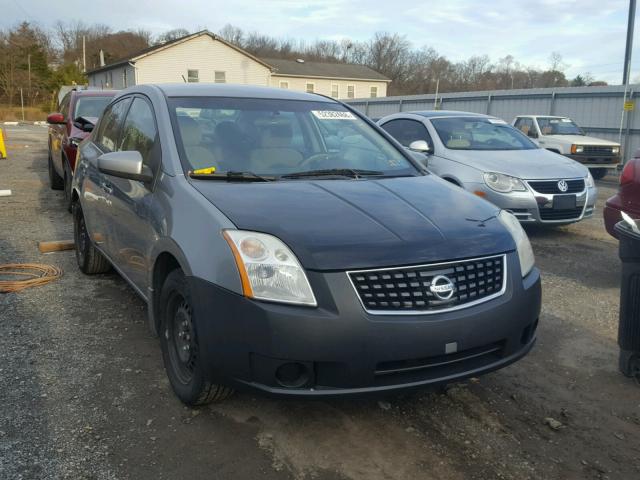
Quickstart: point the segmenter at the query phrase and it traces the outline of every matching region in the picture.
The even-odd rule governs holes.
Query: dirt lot
[[[616,337],[620,270],[616,242],[605,234],[600,213],[604,199],[615,190],[615,178],[601,182],[597,217],[569,227],[529,230],[539,265],[543,273],[544,298],[537,345],[528,357],[506,369],[450,387],[445,393],[421,392],[380,398],[313,401],[277,400],[241,393],[224,403],[197,410],[186,409],[173,397],[163,370],[158,341],[147,333],[144,304],[116,273],[88,278],[78,272],[72,251],[40,255],[35,244],[40,240],[72,238],[71,216],[62,208],[62,194],[48,189],[46,169],[46,130],[42,127],[7,127],[10,160],[0,160],[0,189],[13,189],[13,196],[0,199],[0,263],[37,261],[62,266],[65,276],[55,283],[14,294],[0,294],[0,479],[202,479],[486,479],[640,479],[640,386],[618,374]]]

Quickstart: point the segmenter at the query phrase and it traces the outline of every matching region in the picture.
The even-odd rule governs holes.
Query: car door
[[[109,180],[112,190],[110,197],[112,204],[111,208],[115,231],[113,246],[114,258],[122,273],[145,297],[148,285],[147,273],[150,267],[150,252],[159,229],[154,225],[151,214],[153,206],[153,181],[144,182],[111,176]],[[161,159],[160,145],[153,107],[147,97],[135,96],[126,116],[117,150],[121,151],[138,151],[142,156],[143,164],[149,168],[153,174],[154,179],[160,167]]]
[[[82,155],[87,161],[83,162],[82,183],[81,188],[83,212],[89,232],[95,244],[113,260],[113,245],[115,230],[113,222],[113,206],[111,177],[99,171],[98,166],[98,159],[102,154],[111,152],[116,150],[120,137],[124,119],[131,103],[132,97],[125,97],[107,107],[92,137],[92,141],[82,149]]]
[[[51,152],[53,165],[56,172],[62,177],[64,174],[62,159],[62,152],[63,144],[69,128],[69,110],[71,93],[68,93],[63,99],[60,104],[58,110],[63,115],[65,123],[63,124],[56,124],[50,125],[51,139]]]

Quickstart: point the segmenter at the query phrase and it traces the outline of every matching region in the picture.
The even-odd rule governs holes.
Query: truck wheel
[[[86,274],[107,273],[111,268],[109,261],[96,249],[91,240],[87,231],[82,209],[79,202],[76,202],[73,207],[75,251],[77,263],[81,271]]]
[[[607,175],[608,171],[608,169],[604,168],[597,168],[593,169],[590,169],[592,176],[595,180],[599,180],[603,178]]]
[[[64,187],[64,182],[62,178],[58,174],[55,170],[55,168],[53,164],[53,160],[51,155],[51,151],[49,149],[48,158],[48,171],[51,189],[56,190],[62,190]]]
[[[160,317],[160,339],[164,364],[172,388],[177,397],[185,404],[191,406],[200,406],[216,401],[222,401],[234,392],[231,388],[213,383],[206,378],[205,371],[199,351],[199,346],[197,334],[197,321],[194,315],[191,296],[185,275],[179,268],[169,273],[161,289],[158,313]]]

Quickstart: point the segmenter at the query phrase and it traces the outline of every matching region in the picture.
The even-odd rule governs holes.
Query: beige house
[[[354,98],[382,97],[386,95],[389,79],[368,67],[360,65],[313,62],[301,60],[261,59],[207,31],[202,31],[159,45],[148,48],[129,57],[87,72],[90,87],[121,89],[137,84],[183,82],[204,82],[227,83],[267,86],[319,93],[341,99]]]

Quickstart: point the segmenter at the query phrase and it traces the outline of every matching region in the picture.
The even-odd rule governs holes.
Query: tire
[[[50,188],[54,190],[62,190],[64,187],[64,181],[62,177],[56,172],[53,162],[51,154],[51,150],[49,150],[48,157],[48,169],[50,185]]]
[[[175,394],[183,403],[189,406],[199,406],[224,400],[234,392],[231,388],[221,385],[212,383],[205,375],[205,369],[199,351],[197,332],[197,322],[193,312],[191,294],[184,274],[179,268],[168,274],[161,289],[158,313],[160,317],[160,339],[163,359],[168,378]]]
[[[595,180],[599,180],[603,178],[607,175],[608,171],[608,169],[604,168],[596,168],[594,169],[590,169],[591,174],[592,176]]]
[[[63,181],[64,189],[64,198],[65,206],[69,213],[72,213],[72,206],[73,208],[72,200],[71,183],[72,179],[72,175],[71,171],[66,162],[65,161],[64,168],[64,177]]]
[[[91,240],[87,231],[81,206],[79,202],[75,202],[73,210],[74,224],[74,231],[75,251],[77,263],[81,271],[88,275],[108,272],[111,268],[109,261],[96,249]]]

